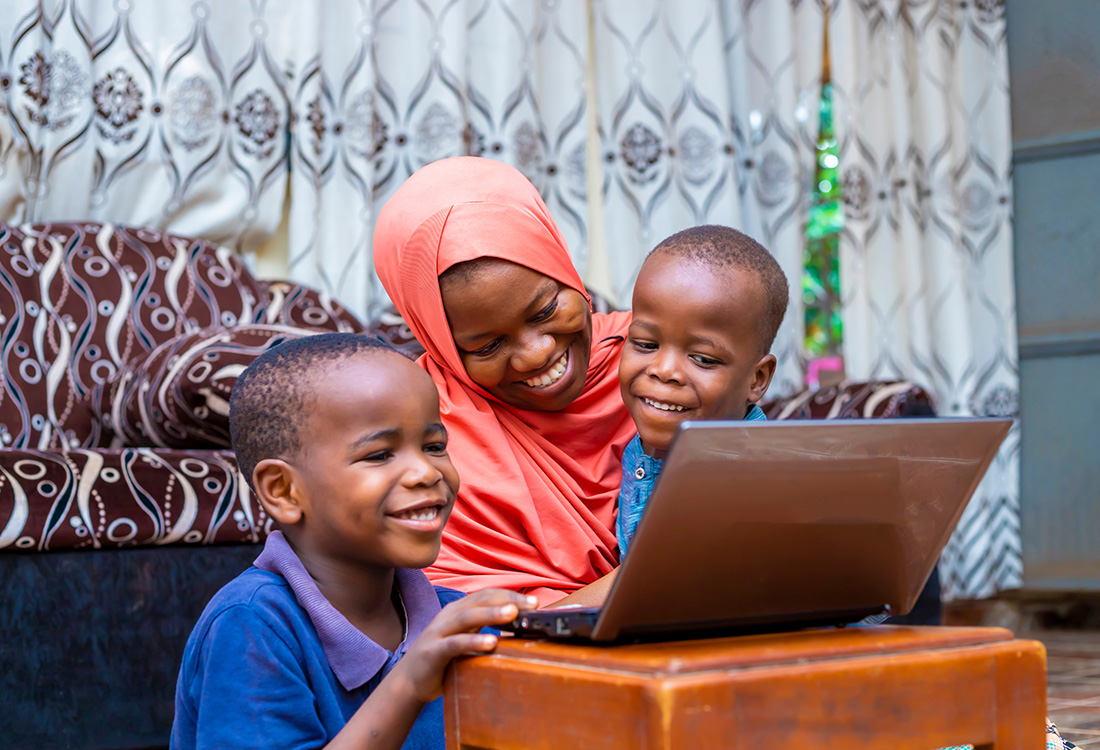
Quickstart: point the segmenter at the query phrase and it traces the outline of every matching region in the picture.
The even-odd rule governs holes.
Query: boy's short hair
[[[740,231],[722,225],[702,225],[683,230],[670,236],[656,246],[649,257],[660,255],[688,258],[712,267],[736,267],[749,272],[757,277],[765,293],[765,308],[757,324],[757,335],[761,355],[766,354],[773,344],[786,312],[789,300],[789,290],[787,278],[775,258],[758,242]]]
[[[315,334],[287,341],[266,351],[250,364],[239,377],[230,394],[230,429],[232,446],[239,467],[249,486],[255,491],[252,476],[256,465],[264,459],[293,455],[302,448],[302,434],[307,422],[309,400],[315,397],[315,386],[311,375],[323,366],[327,366],[363,351],[391,352],[398,356],[403,356],[388,344],[377,338],[347,333]]]

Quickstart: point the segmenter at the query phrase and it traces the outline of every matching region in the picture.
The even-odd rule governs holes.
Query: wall
[[[1100,322],[1100,210],[1100,48],[1095,39],[1100,26],[1100,4],[1092,0],[1007,0],[1013,128],[1015,263],[1021,367],[1021,516],[1025,587],[1035,589],[1100,590]]]

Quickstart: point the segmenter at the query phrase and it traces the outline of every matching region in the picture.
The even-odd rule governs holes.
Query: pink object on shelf
[[[844,361],[842,356],[834,356],[815,359],[810,362],[807,369],[805,380],[807,387],[815,389],[825,385],[833,385],[844,379]]]

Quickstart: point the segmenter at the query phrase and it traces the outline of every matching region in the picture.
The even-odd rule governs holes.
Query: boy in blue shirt
[[[435,388],[425,371],[379,341],[349,334],[322,334],[287,342],[264,353],[243,373],[232,391],[230,421],[233,446],[242,473],[279,530],[272,532],[254,565],[224,587],[207,606],[187,643],[177,687],[171,748],[443,748],[442,682],[444,670],[455,655],[492,651],[497,639],[479,629],[512,620],[520,607],[534,606],[529,597],[501,590],[488,590],[463,598],[461,593],[432,587],[420,569],[434,562],[460,480],[448,456]]]
[[[763,397],[775,373],[776,357],[769,352],[786,311],[789,291],[785,275],[771,254],[753,239],[729,227],[708,225],[683,230],[660,243],[644,261],[634,287],[632,320],[622,354],[619,375],[623,400],[639,432],[625,449],[617,524],[620,557],[625,556],[679,423],[686,419],[766,419],[757,402]]]

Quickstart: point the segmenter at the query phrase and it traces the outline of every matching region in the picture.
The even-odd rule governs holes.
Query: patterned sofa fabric
[[[112,436],[104,430],[90,407],[91,390],[117,373],[123,365],[178,335],[215,326],[264,323],[338,331],[362,332],[365,326],[339,304],[311,289],[289,282],[257,282],[232,251],[204,241],[166,234],[158,230],[91,223],[59,223],[20,226],[0,225],[0,336],[4,381],[0,396],[0,446],[52,450],[109,445]]]
[[[206,545],[216,543],[258,543],[267,534],[268,518],[243,481],[231,453],[224,451],[179,451],[138,448],[115,450],[75,449],[61,453],[16,449],[0,451],[0,550],[34,552],[64,549],[99,549],[153,545]]]
[[[338,332],[363,333],[367,330],[360,320],[332,298],[311,288],[287,280],[267,281],[258,282],[265,293],[259,314],[253,322]]]
[[[808,419],[892,418],[928,416],[935,416],[933,403],[928,393],[923,389],[909,381],[886,381],[852,382],[847,381],[839,385],[813,390],[806,390],[789,397],[766,401],[760,405],[769,420]]]
[[[157,231],[92,223],[14,226],[0,225],[0,335],[4,382],[0,397],[0,446],[50,450],[101,445],[107,441],[87,404],[91,389],[114,375],[124,363],[179,333],[220,324],[229,326],[256,318],[258,302],[267,296],[232,252],[209,243],[167,235]]]
[[[95,406],[110,394],[112,382],[133,363],[165,344],[172,354],[158,363],[171,370],[170,357],[182,353],[177,346],[218,325],[233,331],[256,323],[272,328],[363,332],[364,326],[343,307],[316,291],[287,281],[257,282],[231,251],[204,241],[166,234],[158,230],[84,222],[12,226],[0,224],[0,403],[0,551],[26,551],[262,541],[265,518],[238,475],[231,453],[202,449],[228,444],[224,415],[202,416],[227,394],[235,344],[262,348],[272,342],[270,336],[219,343],[206,342],[196,350],[223,378],[171,392],[170,407],[155,414],[151,408],[129,421],[131,449],[107,449],[123,441],[113,434],[111,419],[98,419]],[[180,356],[174,363],[198,365]],[[181,450],[154,450],[154,446],[170,446]],[[149,370],[140,379],[148,390]]]
[[[229,397],[237,379],[247,366],[265,351],[285,341],[323,332],[319,330],[279,325],[240,325],[230,328],[217,327],[180,335],[162,344],[152,351],[127,363],[117,375],[97,389],[91,403],[104,427],[114,433],[118,446],[154,446],[168,448],[230,448]]]

